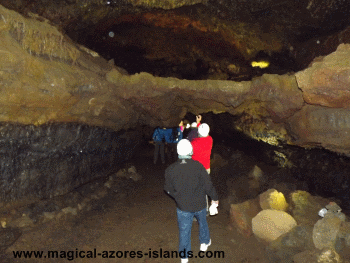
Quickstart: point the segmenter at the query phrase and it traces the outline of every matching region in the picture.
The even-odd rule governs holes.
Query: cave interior
[[[240,1],[236,0],[140,1],[128,0],[78,1],[74,0],[56,1],[17,1],[2,1],[1,5],[28,18],[54,26],[74,46],[78,46],[100,61],[101,70],[96,75],[105,78],[105,68],[109,66],[126,78],[145,76],[146,80],[135,83],[128,79],[111,88],[112,84],[98,84],[102,87],[99,91],[94,84],[75,87],[63,109],[74,103],[76,109],[68,111],[71,117],[59,119],[29,120],[2,121],[1,129],[0,166],[4,180],[0,199],[17,208],[23,205],[23,198],[32,203],[71,193],[98,179],[106,178],[140,157],[140,152],[149,152],[144,162],[152,162],[153,146],[149,144],[154,128],[161,125],[174,126],[181,117],[193,122],[199,113],[211,128],[215,152],[229,160],[233,153],[241,153],[250,164],[257,164],[269,175],[269,179],[284,182],[291,180],[305,182],[310,193],[337,201],[346,214],[350,212],[349,152],[347,148],[333,151],[332,145],[299,140],[297,133],[292,126],[298,119],[286,122],[295,113],[303,114],[300,107],[313,107],[316,103],[302,94],[301,87],[295,91],[301,99],[295,102],[295,108],[285,109],[283,99],[277,102],[248,94],[236,104],[229,104],[224,100],[226,91],[205,97],[209,92],[201,90],[189,90],[190,85],[216,85],[210,83],[233,83],[239,87],[248,83],[260,83],[263,76],[276,75],[294,79],[293,75],[312,67],[313,61],[335,52],[340,44],[350,43],[350,3],[342,0],[322,0],[306,1],[284,0],[277,1],[269,0]],[[250,125],[259,125],[261,121],[277,127],[282,124],[289,128],[289,139],[283,140],[266,131],[249,136]],[[224,175],[215,180],[222,198],[230,198],[226,180],[240,175],[226,166],[215,171]],[[126,111],[120,114],[102,103],[96,95],[98,91],[120,108],[135,109],[135,118]],[[44,106],[21,103],[17,106],[24,111],[31,107],[38,111],[53,106],[48,103]],[[54,97],[56,90],[40,89],[40,93]],[[22,41],[19,27],[9,33]],[[55,59],[30,53],[35,57],[54,63]],[[167,106],[167,95],[171,106],[162,116],[162,106]],[[80,101],[89,106],[88,114],[80,108]],[[149,97],[143,94],[143,90],[154,89]],[[185,88],[172,87],[174,81]],[[275,90],[267,88],[267,94],[273,94]],[[70,62],[58,59],[62,63],[76,65]],[[116,93],[110,94],[106,91],[114,89]],[[121,96],[124,91],[133,95]],[[259,89],[251,89],[260,96]],[[253,108],[261,102],[265,106]],[[344,101],[344,112],[349,108]],[[10,206],[4,205],[3,214]],[[127,114],[129,119],[120,122]],[[157,90],[158,80],[162,89]],[[30,184],[34,177],[37,183]],[[52,89],[60,86],[56,82]],[[337,133],[335,137],[343,136]]]
[[[267,0],[245,1],[195,1],[188,4],[177,4],[170,1],[150,3],[146,1],[139,3],[132,1],[92,1],[88,3],[84,1],[33,1],[17,2],[3,1],[3,6],[30,18],[51,23],[75,43],[83,46],[96,53],[120,69],[123,73],[131,75],[146,71],[156,77],[166,78],[170,77],[187,80],[210,80],[249,81],[264,74],[292,74],[308,67],[314,58],[332,53],[339,43],[346,43],[347,38],[334,43],[328,39],[347,29],[350,23],[348,16],[350,5],[347,1],[287,1],[271,1]],[[262,150],[260,145],[265,143],[250,138],[233,128],[236,120],[242,116],[228,113],[218,113],[219,118],[213,117],[213,112],[199,112],[213,120],[229,119],[233,124],[213,124],[214,127],[221,126],[220,131],[212,130],[215,141],[224,141],[234,148],[239,148],[263,161],[272,164],[265,153],[272,150]],[[288,145],[281,142],[281,146],[295,153],[291,158],[296,162],[304,153],[295,152],[316,151],[310,155],[328,155],[334,161],[336,153],[317,147],[312,149]],[[292,174],[300,174],[299,169],[317,169],[317,165],[295,165]],[[320,190],[320,194],[333,195],[331,191],[315,187]],[[142,136],[144,143],[150,139],[149,131]],[[186,116],[192,121],[196,113],[188,112]],[[137,129],[146,130],[147,124],[143,123]],[[275,147],[267,144],[267,147]],[[71,154],[78,150],[72,150]]]

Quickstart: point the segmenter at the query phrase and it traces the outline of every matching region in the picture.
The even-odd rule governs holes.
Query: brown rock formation
[[[211,112],[226,112],[242,116],[236,127],[255,138],[276,145],[279,140],[300,145],[318,145],[338,152],[349,153],[348,139],[347,110],[325,108],[320,106],[347,108],[347,80],[349,48],[342,44],[337,51],[319,61],[315,61],[311,67],[294,75],[264,75],[249,81],[238,82],[214,80],[205,80],[195,81],[155,77],[147,73],[128,75],[116,67],[108,63],[95,52],[73,43],[54,27],[44,22],[37,21],[32,18],[25,18],[15,12],[0,8],[3,18],[1,22],[2,33],[0,50],[3,54],[0,61],[2,69],[0,77],[3,84],[0,121],[39,125],[50,122],[79,122],[111,128],[115,130],[132,127],[137,124],[162,125],[167,126],[174,125],[188,112],[196,113]],[[305,102],[319,106],[304,105]]]
[[[281,142],[307,147],[318,146],[340,153],[350,154],[349,133],[349,63],[350,49],[348,45],[340,45],[337,51],[329,55],[339,44],[348,42],[348,15],[344,16],[350,4],[328,0],[296,3],[292,0],[280,1],[212,1],[208,0],[158,1],[113,0],[109,1],[92,0],[83,2],[75,0],[55,1],[19,1],[3,1],[0,10],[0,139],[4,146],[0,146],[4,181],[1,200],[10,201],[26,198],[47,198],[54,195],[63,194],[77,186],[111,171],[110,163],[122,163],[131,156],[136,144],[140,141],[140,133],[122,135],[124,130],[142,125],[157,126],[174,126],[187,113],[229,113],[236,116],[235,123],[228,123],[229,129],[238,129],[255,139],[279,146]],[[257,68],[252,66],[254,60],[264,62]],[[302,71],[319,54],[325,57],[318,58],[306,69]],[[52,168],[60,172],[59,176],[52,172]]]
[[[305,102],[311,104],[335,108],[350,108],[349,99],[350,99],[349,90],[349,79],[350,65],[349,61],[350,55],[350,46],[346,44],[341,44],[336,51],[325,57],[321,57],[315,60],[310,67],[303,71],[296,73],[296,77],[300,88],[302,89]]]

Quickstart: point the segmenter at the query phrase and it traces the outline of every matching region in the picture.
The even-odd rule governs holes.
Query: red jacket
[[[191,143],[193,148],[193,152],[192,159],[195,160],[199,161],[205,168],[205,169],[209,169],[210,167],[210,157],[213,144],[213,140],[211,136],[209,135],[206,137],[200,137],[193,139]]]

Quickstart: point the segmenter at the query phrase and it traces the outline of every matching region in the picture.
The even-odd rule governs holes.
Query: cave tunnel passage
[[[66,193],[100,178],[107,178],[122,168],[128,168],[133,161],[142,162],[141,166],[152,167],[154,146],[149,144],[154,128],[147,125],[135,127],[134,129],[116,132],[109,129],[75,123],[65,124],[56,123],[39,126],[27,125],[8,125],[2,126],[2,130],[5,135],[1,151],[2,187],[2,201],[16,201],[24,197],[28,200],[43,200]],[[348,177],[349,171],[349,158],[320,148],[308,149],[281,143],[279,147],[253,139],[236,129],[236,125],[240,125],[240,117],[225,113],[215,114],[210,112],[202,114],[203,118],[202,122],[208,123],[211,128],[210,134],[213,138],[214,144],[211,158],[214,163],[223,159],[222,163],[230,162],[228,166],[212,168],[214,173],[220,173],[220,181],[216,182],[223,197],[228,195],[227,180],[246,175],[256,165],[265,170],[270,181],[285,182],[291,181],[305,182],[310,193],[339,199],[344,209],[349,209],[349,193],[348,188],[350,184]],[[195,115],[190,112],[183,117],[191,122],[195,122]],[[272,184],[262,185],[261,191],[273,186]],[[245,198],[251,198],[256,196],[245,196],[241,201]]]
[[[247,175],[252,168],[257,165],[266,173],[269,183],[265,184],[256,195],[271,188],[278,183],[291,183],[312,194],[328,198],[332,198],[338,201],[344,210],[350,210],[350,195],[348,189],[350,184],[348,175],[350,171],[349,158],[320,148],[306,149],[298,146],[294,146],[281,143],[279,147],[260,141],[251,138],[235,128],[235,123],[239,120],[239,116],[235,116],[228,113],[215,114],[210,112],[201,114],[203,118],[202,122],[208,123],[211,128],[210,134],[213,138],[214,144],[211,157],[211,160],[216,159],[215,154],[220,155],[223,159],[228,161],[228,165],[220,168],[214,168],[212,172],[217,173],[214,180],[218,180],[216,184],[222,196],[226,198],[230,197],[230,189],[227,188],[227,180]],[[190,123],[195,122],[195,115],[191,113],[187,113],[184,118],[190,121]],[[251,192],[244,197],[240,201],[249,198],[255,198],[254,194]],[[184,135],[189,132],[185,130]]]
[[[126,131],[115,133],[102,128],[76,124],[39,127],[40,132],[33,127],[27,129],[14,127],[8,130],[17,129],[21,140],[29,133],[30,140],[35,142],[36,150],[42,150],[38,142],[43,142],[48,152],[35,153],[40,159],[29,174],[33,179],[41,170],[51,167],[52,162],[46,163],[45,167],[40,167],[40,161],[47,158],[63,162],[56,164],[57,170],[52,172],[56,180],[65,181],[67,168],[73,173],[72,177],[79,178],[88,172],[103,170],[94,180],[75,188],[67,194],[44,199],[29,206],[11,208],[11,213],[6,209],[1,212],[3,216],[11,214],[12,218],[5,223],[10,227],[29,226],[45,222],[38,228],[24,232],[20,238],[9,247],[10,251],[24,250],[30,246],[31,250],[58,250],[67,251],[76,248],[80,250],[111,250],[116,248],[126,251],[145,250],[161,248],[170,251],[177,250],[178,234],[174,201],[164,193],[164,172],[171,162],[153,164],[154,146],[149,143],[154,128],[146,125],[137,127],[132,131]],[[272,188],[282,192],[278,185],[287,185],[286,191],[305,190],[311,194],[336,199],[344,212],[348,214],[348,158],[320,149],[306,150],[299,147],[284,145],[278,147],[254,140],[233,128],[240,117],[225,113],[215,114],[210,112],[201,114],[204,122],[210,124],[213,141],[211,177],[220,197],[220,212],[218,216],[208,218],[213,241],[212,250],[225,251],[228,262],[241,262],[245,258],[250,258],[252,262],[270,262],[257,260],[257,258],[267,258],[265,245],[252,238],[248,240],[240,234],[227,233],[227,223],[231,204],[238,204],[256,197],[261,193]],[[260,167],[264,174],[258,186],[249,184],[251,180],[249,176],[255,166]],[[118,164],[118,169],[128,169],[118,173],[107,173],[103,166],[109,166],[112,161],[124,161]],[[192,244],[195,252],[199,247],[197,224],[193,224]],[[287,161],[276,158],[275,151],[282,152],[293,166],[282,166]],[[131,176],[129,170],[132,166],[136,167],[137,173],[142,176],[141,180]],[[133,155],[126,158],[125,149],[130,149],[137,144]],[[56,150],[47,148],[48,140],[59,146]],[[195,115],[189,112],[185,117],[191,122],[195,121]],[[28,143],[24,142],[25,147],[13,149],[24,153],[28,148]],[[29,171],[28,159],[24,159],[25,168]],[[237,245],[242,243],[245,247],[244,251]],[[76,162],[67,163],[67,158]],[[35,154],[30,154],[28,158],[32,159]],[[108,154],[114,152],[110,160]],[[29,154],[25,154],[20,158],[25,158]],[[51,140],[47,138],[48,130]],[[209,259],[202,262],[213,262]],[[8,254],[9,259],[14,256]],[[42,177],[44,183],[46,178]]]

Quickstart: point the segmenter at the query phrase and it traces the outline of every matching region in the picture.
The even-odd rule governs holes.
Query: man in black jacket
[[[175,199],[177,206],[177,217],[179,229],[179,250],[182,263],[187,263],[189,258],[193,256],[191,249],[191,232],[193,217],[197,219],[199,226],[199,237],[201,245],[199,250],[204,251],[211,245],[211,241],[206,216],[207,211],[206,206],[206,195],[210,196],[212,200],[212,204],[216,206],[218,205],[218,197],[215,189],[212,184],[210,177],[203,165],[199,162],[191,159],[192,151],[192,144],[186,139],[182,139],[177,145],[178,160],[167,168],[165,172],[165,185],[164,190]]]

